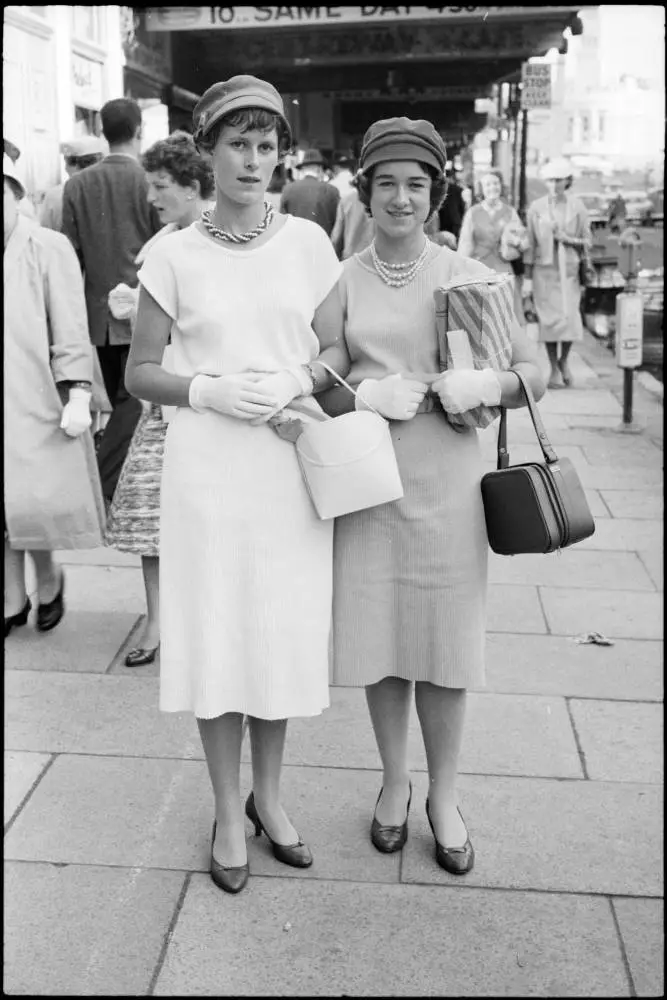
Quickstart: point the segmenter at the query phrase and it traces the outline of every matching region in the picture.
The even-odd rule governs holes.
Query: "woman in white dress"
[[[140,302],[126,379],[131,392],[141,398],[178,408],[167,429],[163,467],[160,551],[161,637],[160,708],[165,711],[192,711],[197,718],[216,803],[211,852],[211,878],[225,891],[238,892],[247,882],[248,870],[239,777],[243,716],[249,719],[254,788],[244,807],[257,832],[265,831],[278,861],[303,868],[313,859],[280,805],[279,785],[287,717],[319,715],[328,705],[328,647],[332,593],[332,523],[318,520],[305,488],[293,445],[278,435],[267,421],[293,401],[333,384],[317,356],[345,374],[348,360],[342,339],[342,311],[335,286],[342,270],[325,232],[313,222],[275,213],[264,197],[275,167],[292,140],[280,96],[270,84],[250,76],[238,76],[208,89],[193,111],[197,147],[210,154],[215,178],[216,207],[198,222],[153,246],[140,271]],[[171,375],[159,365],[169,336],[173,350]],[[320,408],[312,398],[299,399],[299,409]]]

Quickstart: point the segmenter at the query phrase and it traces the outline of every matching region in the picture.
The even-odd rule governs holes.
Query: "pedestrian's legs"
[[[4,614],[5,618],[11,617],[19,613],[25,606],[27,599],[25,579],[25,550],[12,549],[6,537],[5,539],[4,568]]]
[[[54,561],[52,552],[48,550],[31,550],[30,554],[34,562],[37,580],[38,598],[40,604],[50,604],[57,596],[61,588],[62,578],[62,572]]]
[[[159,644],[159,559],[155,557],[142,557],[142,567],[146,596],[147,613],[143,631],[138,642],[139,647],[145,649],[152,649]]]
[[[96,348],[105,389],[111,406],[114,407],[116,402],[116,398],[122,379],[122,369],[121,364],[122,356],[117,345],[104,344]]]
[[[415,701],[424,741],[429,775],[429,809],[437,840],[445,847],[460,847],[465,843],[467,834],[458,810],[457,784],[459,755],[463,736],[467,690],[444,688],[425,682],[416,682]]]
[[[545,345],[551,368],[548,384],[548,388],[557,388],[562,386],[562,379],[560,370],[558,364],[558,342],[546,342]]]
[[[246,865],[247,857],[243,812],[240,799],[240,763],[243,715],[236,713],[227,713],[213,719],[197,719],[201,739],[205,754],[214,796],[217,826],[214,855],[219,864],[229,867]]]
[[[267,835],[278,844],[293,845],[300,839],[298,833],[286,815],[280,803],[280,780],[287,724],[287,720],[266,720],[249,716],[249,729],[251,745],[254,799],[257,813],[266,829]]]
[[[104,355],[100,355],[102,365],[102,356],[106,358],[102,369],[106,384],[106,372],[112,372],[113,365],[108,352],[115,352],[115,362],[119,367],[121,376],[114,396],[109,396],[114,409],[105,429],[97,454],[97,458],[104,499],[110,505],[133,434],[141,414],[141,403],[127,392],[124,381],[125,366],[129,352],[129,344],[103,348]]]
[[[573,380],[571,371],[569,367],[568,358],[572,345],[572,341],[561,341],[561,351],[558,365],[565,384],[567,386],[571,385]]]
[[[378,803],[375,816],[381,826],[399,826],[405,822],[410,780],[407,759],[408,728],[412,696],[412,683],[397,677],[386,677],[377,683],[366,687],[367,702],[383,768],[382,794]]]

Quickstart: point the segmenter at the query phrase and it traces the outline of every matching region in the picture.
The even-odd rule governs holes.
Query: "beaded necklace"
[[[254,239],[267,230],[274,218],[274,208],[269,202],[265,202],[265,214],[263,220],[255,229],[239,235],[231,233],[216,226],[212,221],[212,216],[214,209],[202,212],[201,219],[208,233],[215,238],[223,241],[240,244],[247,243]]]
[[[392,263],[382,261],[377,254],[374,240],[371,244],[370,249],[373,264],[378,274],[385,283],[392,287],[403,287],[411,281],[422,267],[428,255],[430,241],[426,238],[423,250],[417,258],[410,262]]]

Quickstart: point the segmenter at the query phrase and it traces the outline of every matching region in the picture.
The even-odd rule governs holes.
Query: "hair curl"
[[[147,172],[156,172],[162,169],[168,172],[174,181],[183,187],[192,187],[197,181],[200,192],[200,197],[205,200],[212,198],[215,188],[213,171],[209,160],[200,153],[191,135],[185,131],[177,130],[169,135],[166,139],[159,140],[142,155],[142,165]]]
[[[417,161],[422,169],[431,177],[430,200],[430,210],[426,222],[428,222],[439,209],[445,199],[448,183],[444,175],[436,171],[434,167],[421,161]],[[372,183],[375,169],[380,164],[376,164],[366,172],[358,171],[351,184],[357,188],[360,202],[365,208],[368,215],[372,216],[370,205],[372,190]]]
[[[103,153],[95,153],[83,156],[66,156],[65,159],[67,166],[72,167],[76,167],[82,170],[99,162],[103,159]]]
[[[216,146],[223,128],[227,126],[240,128],[242,133],[255,130],[267,133],[275,129],[278,137],[278,150],[280,156],[284,156],[289,150],[292,144],[290,135],[284,121],[279,115],[260,108],[245,108],[225,115],[204,135],[196,139],[197,148],[207,153],[211,154]]]

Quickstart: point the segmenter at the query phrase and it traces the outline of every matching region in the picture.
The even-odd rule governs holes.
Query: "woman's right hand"
[[[409,420],[414,417],[429,388],[428,383],[412,378],[405,378],[399,373],[378,380],[374,379],[364,379],[357,388],[356,410],[373,409],[386,418],[397,420]]]
[[[278,401],[272,396],[263,391],[258,391],[257,384],[267,378],[265,373],[246,372],[241,374],[217,376],[198,374],[192,379],[189,389],[189,398],[190,406],[199,413],[209,409],[225,415],[244,420],[254,420],[260,417],[270,415],[276,408]]]
[[[139,291],[138,287],[133,289],[124,283],[120,283],[108,293],[108,307],[113,317],[119,320],[124,320],[131,319],[136,313],[138,305]]]

